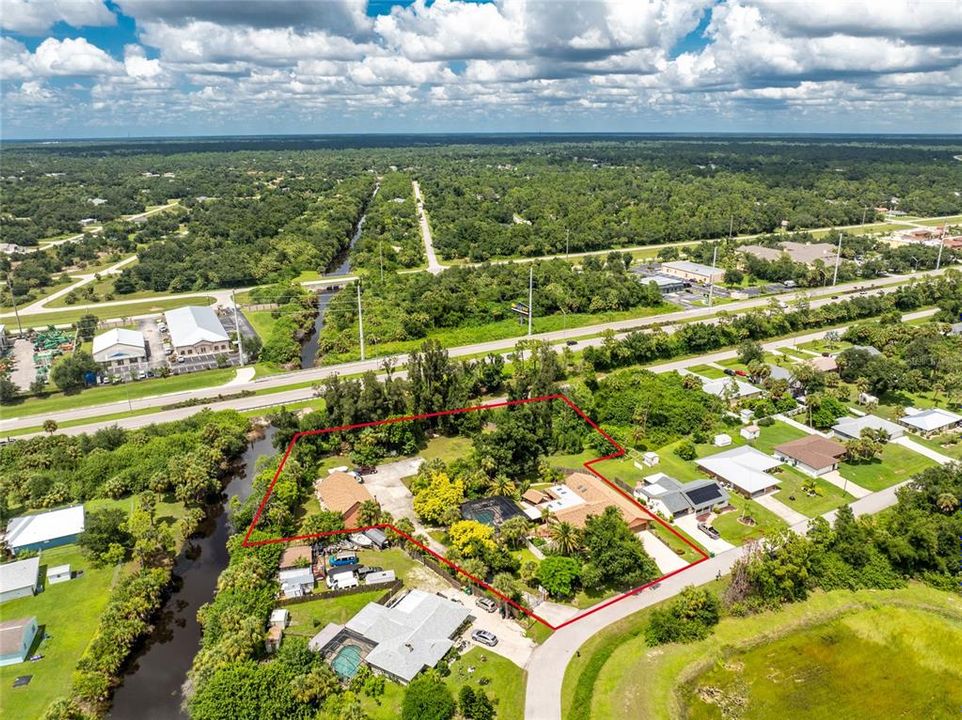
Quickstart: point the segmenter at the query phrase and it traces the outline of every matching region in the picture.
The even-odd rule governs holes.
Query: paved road
[[[715,580],[718,575],[727,575],[736,561],[747,551],[743,546],[719,554],[661,582],[656,588],[643,591],[639,594],[613,604],[558,630],[535,650],[526,666],[529,680],[526,686],[525,720],[561,720],[561,693],[565,671],[570,660],[586,641],[609,626],[647,607],[671,598],[688,586],[700,586]],[[852,502],[851,507],[856,516],[877,513],[897,503],[896,491],[907,482],[883,490]],[[791,527],[794,532],[803,533],[807,531],[808,519]],[[834,511],[822,516],[831,521],[835,515]]]
[[[99,277],[109,275],[118,274],[123,267],[137,260],[137,255],[132,255],[97,273],[89,273],[72,275],[78,279],[72,284],[38,300],[20,309],[19,313],[21,317],[61,310],[72,309],[98,308],[111,303],[79,305],[72,305],[65,307],[47,308],[48,303],[68,294],[72,291],[90,283]]]
[[[438,261],[433,245],[433,241],[430,227],[423,202],[423,198],[419,184],[416,180],[412,180],[412,185],[416,201],[418,217],[426,254],[428,266],[428,272],[437,275],[446,268]]]
[[[190,399],[214,398],[225,391],[219,387],[163,394],[136,399],[78,408],[57,413],[55,418],[61,423],[89,418],[92,422],[61,429],[66,434],[89,432],[113,425],[116,421],[97,421],[92,418],[134,410],[146,410]],[[148,424],[182,419],[207,407],[215,409],[256,410],[304,401],[313,398],[313,391],[309,386],[262,395],[210,403],[123,419],[124,428],[141,427]],[[382,370],[381,358],[303,370],[233,385],[229,392],[252,391],[283,387],[296,383],[321,381],[334,374],[343,375]],[[650,366],[652,372],[667,372],[706,362],[729,359],[738,355],[735,349]],[[510,352],[519,338],[449,349],[450,356],[455,357],[483,352]],[[21,428],[39,426],[48,418],[46,414],[0,418],[0,434]],[[764,344],[765,350],[822,339],[831,328],[796,337],[771,341]],[[562,342],[576,332],[592,332],[591,328],[540,334],[533,337],[555,343]],[[605,340],[602,336],[578,341],[578,348],[601,345]],[[909,320],[930,316],[936,311],[931,309],[907,314],[902,317]],[[403,368],[407,355],[395,356],[397,366]],[[832,301],[828,298],[812,302],[812,306]],[[396,377],[405,377],[403,369],[394,372]],[[670,325],[663,329],[670,331],[674,327]],[[718,318],[708,318],[709,323]]]

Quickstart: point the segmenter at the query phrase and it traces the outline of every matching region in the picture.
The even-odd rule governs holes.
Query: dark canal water
[[[231,530],[226,508],[223,504],[212,512],[204,527],[204,536],[192,539],[175,564],[174,573],[180,581],[179,586],[165,604],[155,632],[141,652],[135,657],[122,685],[115,693],[109,719],[114,720],[185,720],[188,716],[181,710],[182,688],[193,659],[200,646],[201,630],[196,617],[199,607],[212,599],[218,578],[230,559],[225,545]],[[250,495],[257,457],[274,452],[271,442],[275,430],[268,427],[266,435],[249,446],[243,457],[244,467],[225,487],[225,498],[245,499]]]

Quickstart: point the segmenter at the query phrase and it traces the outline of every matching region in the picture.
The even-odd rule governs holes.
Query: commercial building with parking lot
[[[174,351],[179,355],[191,356],[202,355],[210,355],[230,352],[232,348],[228,335],[213,309],[206,306],[186,306],[164,313]]]
[[[138,331],[121,328],[115,328],[94,337],[92,347],[93,359],[108,371],[143,364],[147,358],[147,353],[144,334]]]
[[[725,273],[724,269],[716,268],[702,264],[689,261],[674,261],[663,263],[660,268],[662,274],[678,278],[683,280],[706,284],[722,282]]]

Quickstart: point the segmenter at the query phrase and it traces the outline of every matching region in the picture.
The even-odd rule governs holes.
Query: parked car
[[[185,360],[184,356],[177,356],[177,358],[176,362],[179,364],[182,364],[186,361]]]
[[[372,465],[366,465],[364,466],[359,466],[356,471],[359,475],[377,474],[377,467]]]
[[[357,554],[352,551],[342,551],[330,556],[329,561],[331,566],[338,567],[342,566],[355,565],[359,562]]]
[[[478,643],[493,647],[497,645],[498,639],[496,635],[488,631],[479,629],[472,632],[471,639]]]
[[[701,531],[713,539],[719,539],[720,535],[718,531],[714,528],[710,526],[705,523],[698,523],[697,527]]]
[[[356,571],[360,579],[364,579],[368,575],[372,573],[378,572],[382,572],[383,568],[379,566],[359,566]]]
[[[572,346],[578,345],[576,340],[567,340],[565,345]]]
[[[487,597],[480,597],[476,599],[476,604],[481,608],[487,612],[492,613],[497,610],[497,603],[491,599]]]
[[[736,369],[735,371],[735,375],[743,377],[747,377],[748,375],[749,374],[745,371],[740,369]]]
[[[734,369],[729,368],[724,368],[723,373],[729,376],[733,376],[736,374]]]

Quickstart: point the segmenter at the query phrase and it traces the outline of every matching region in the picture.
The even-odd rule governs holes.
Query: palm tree
[[[361,525],[373,525],[378,524],[381,520],[381,508],[376,500],[371,499],[362,502],[358,510],[358,519]]]
[[[493,495],[503,496],[512,495],[515,491],[515,485],[507,476],[502,473],[498,473],[493,480],[490,487],[491,493]]]
[[[549,526],[549,535],[556,550],[563,555],[571,555],[577,552],[581,547],[581,541],[580,534],[577,528],[567,521],[563,521]]]
[[[936,504],[942,513],[950,514],[956,510],[959,506],[959,499],[950,493],[946,492],[939,495],[936,501]]]

